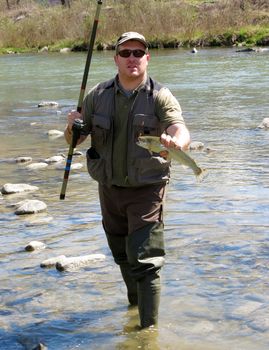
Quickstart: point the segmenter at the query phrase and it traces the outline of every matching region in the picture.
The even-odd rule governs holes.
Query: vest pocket
[[[148,159],[147,158],[141,159],[136,159],[135,163],[136,179],[139,183],[144,184],[163,182],[165,182],[169,180],[170,172],[170,166],[171,162],[166,160],[159,156],[154,157],[154,156]]]
[[[159,135],[160,133],[160,129],[159,120],[155,115],[145,114],[135,114],[133,120],[133,124],[135,140],[138,136],[143,135]]]
[[[105,183],[106,179],[105,164],[105,160],[101,158],[100,157],[100,156],[96,151],[94,147],[92,147],[88,149],[86,153],[87,165],[88,172],[92,178],[100,183]]]
[[[98,146],[106,144],[109,134],[111,126],[111,122],[109,118],[101,115],[95,114],[92,117],[92,138],[94,145],[98,147]]]

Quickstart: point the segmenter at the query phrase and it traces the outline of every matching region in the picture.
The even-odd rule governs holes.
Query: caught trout
[[[163,151],[167,151],[169,153],[168,157],[175,160],[182,165],[191,168],[196,177],[199,182],[203,179],[207,172],[206,170],[199,167],[196,163],[191,157],[181,150],[177,149],[167,148],[162,144],[160,142],[160,138],[156,136],[142,136],[138,137],[137,145],[138,145],[143,148],[149,150],[149,152],[159,153]]]

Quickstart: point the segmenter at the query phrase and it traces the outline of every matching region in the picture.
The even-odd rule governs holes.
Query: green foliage
[[[96,44],[99,49],[112,47],[118,37],[122,32],[132,30],[142,32],[150,42],[151,47],[177,47],[183,45],[231,45],[239,43],[258,44],[264,45],[269,43],[268,35],[269,17],[265,2],[257,0],[169,0],[138,0],[134,1],[126,0],[105,0],[102,6],[98,28]],[[97,0],[72,0],[70,8],[59,5],[49,6],[49,1],[21,0],[19,4],[7,10],[5,6],[0,6],[0,48],[13,47],[19,47],[30,50],[48,46],[50,50],[56,50],[66,46],[86,47],[88,42],[96,9]]]
[[[269,38],[269,27],[265,28],[257,26],[251,26],[253,27],[247,26],[249,27],[243,28],[239,31],[238,37],[238,41],[240,42],[244,42],[248,45],[263,45],[268,44]]]

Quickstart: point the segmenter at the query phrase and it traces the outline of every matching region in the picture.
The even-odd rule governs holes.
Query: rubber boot
[[[120,267],[121,273],[127,288],[127,295],[130,305],[134,306],[138,304],[138,298],[137,283],[135,279],[131,276],[131,269],[129,264],[120,264]]]
[[[158,318],[158,312],[160,300],[160,291],[161,289],[159,272],[164,263],[164,257],[163,224],[159,222],[151,223],[130,234],[127,239],[127,252],[128,258],[132,266],[132,274],[137,281],[138,291],[138,307],[140,319],[140,323],[142,328],[148,327],[157,324]]]
[[[161,289],[160,278],[158,273],[154,273],[147,276],[138,281],[138,306],[140,321],[141,328],[149,327],[158,324],[158,313],[160,301],[160,295]]]
[[[138,301],[137,292],[137,284],[136,280],[132,277],[131,272],[131,267],[128,261],[126,251],[126,237],[118,235],[111,235],[106,232],[107,241],[113,256],[115,262],[120,268],[122,276],[127,288],[127,295],[130,305],[137,305]]]

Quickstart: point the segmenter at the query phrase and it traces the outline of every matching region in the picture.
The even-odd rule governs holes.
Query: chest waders
[[[110,188],[99,186],[100,200],[103,218],[103,225],[109,246],[115,261],[120,267],[121,273],[127,288],[127,294],[130,305],[138,305],[140,324],[142,328],[157,324],[161,288],[159,272],[164,263],[164,256],[165,254],[164,247],[162,213],[162,206],[165,190],[165,184],[153,185],[137,188]],[[155,202],[152,194],[155,193]]]
[[[127,171],[129,187],[115,186],[113,182],[113,176],[111,168],[111,160],[113,156],[113,118],[114,112],[113,108],[115,82],[109,81],[99,85],[94,94],[94,113],[92,117],[92,147],[87,153],[88,170],[92,178],[98,181],[100,201],[102,213],[104,230],[106,234],[109,246],[115,261],[119,265],[121,273],[127,288],[127,296],[131,305],[138,305],[141,327],[145,328],[157,323],[161,288],[159,272],[164,263],[164,249],[162,211],[165,188],[170,172],[170,163],[157,154],[152,156],[149,152],[136,144],[136,137],[141,134],[160,136],[162,131],[159,119],[155,114],[155,99],[161,87],[149,78],[144,88],[140,89],[128,115],[130,119],[127,129],[128,135],[128,153]],[[96,151],[99,157],[91,157],[92,148]]]

